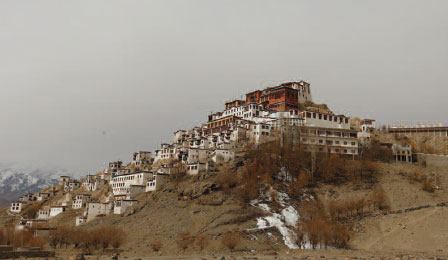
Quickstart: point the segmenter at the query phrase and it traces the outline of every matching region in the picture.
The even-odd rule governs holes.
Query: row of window
[[[352,149],[346,149],[332,148],[334,149],[329,149],[327,150],[331,153],[351,154],[355,154],[357,153],[356,150]],[[323,152],[327,149],[322,148],[324,147],[319,147],[319,152]]]
[[[349,120],[348,118],[335,116],[331,115],[317,113],[311,112],[306,112],[306,118],[311,118],[315,119],[331,121],[336,122],[348,124]]]
[[[342,142],[338,140],[328,140],[318,139],[318,143],[321,144],[333,145],[333,144],[337,145],[341,145],[342,144],[347,146],[349,143],[348,141],[344,141]],[[316,139],[312,139],[302,138],[302,140],[303,142],[314,143],[316,142]],[[352,146],[356,146],[358,144],[355,142],[350,142],[351,147]]]
[[[149,182],[147,183],[147,187],[155,187],[156,186],[156,182],[154,181]]]
[[[189,170],[197,170],[198,169],[198,165],[188,165],[187,168]]]

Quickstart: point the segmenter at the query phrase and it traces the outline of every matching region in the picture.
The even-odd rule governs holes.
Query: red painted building
[[[299,103],[298,90],[288,85],[283,84],[279,86],[266,89],[262,91],[258,90],[246,94],[246,104],[255,103],[263,105],[265,109],[279,111],[288,111],[292,109],[298,109]]]

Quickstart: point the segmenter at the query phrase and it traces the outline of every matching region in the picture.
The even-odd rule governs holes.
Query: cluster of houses
[[[213,170],[217,164],[233,161],[235,154],[235,148],[249,144],[257,145],[281,138],[292,128],[301,133],[295,138],[309,151],[337,154],[356,158],[362,145],[369,145],[371,132],[375,129],[375,120],[365,119],[354,127],[349,116],[339,115],[313,105],[310,84],[303,81],[285,83],[281,85],[247,93],[245,100],[236,100],[226,103],[223,111],[210,114],[206,123],[188,130],[175,130],[171,143],[163,143],[160,148],[153,153],[148,151],[135,152],[132,156],[132,161],[124,166],[122,161],[110,162],[104,171],[78,180],[65,176],[60,176],[59,185],[66,196],[65,200],[58,205],[40,209],[37,214],[36,221],[45,221],[64,212],[70,207],[75,210],[85,209],[76,219],[76,225],[87,223],[96,217],[111,214],[121,214],[137,203],[136,196],[144,192],[154,192],[162,185],[169,181],[175,164],[178,170],[180,164],[189,176]],[[10,211],[19,214],[27,201],[50,199],[55,194],[39,193],[22,197],[20,201],[12,203]],[[106,187],[111,190],[111,195],[100,200],[92,198],[91,194]],[[408,151],[394,146],[397,160],[405,161],[409,159]],[[26,220],[24,226],[32,225],[33,220]]]
[[[189,174],[196,174],[202,171],[208,171],[216,163],[224,162],[234,159],[233,149],[239,145],[251,143],[256,145],[278,139],[291,127],[300,128],[301,134],[297,139],[310,151],[333,153],[357,157],[361,145],[369,144],[370,134],[375,128],[375,120],[368,119],[362,120],[359,126],[354,128],[349,117],[342,115],[336,115],[327,110],[307,105],[312,104],[312,97],[309,83],[301,81],[299,82],[288,82],[281,85],[247,93],[245,100],[236,100],[225,103],[225,110],[210,114],[206,123],[188,130],[178,130],[174,134],[171,144],[162,144],[160,149],[155,150],[154,163],[163,163],[168,160],[175,160],[185,164]]]

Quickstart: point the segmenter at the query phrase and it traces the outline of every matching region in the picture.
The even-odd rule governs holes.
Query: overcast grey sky
[[[102,169],[105,162],[118,159],[129,161],[133,151],[154,149],[163,141],[169,141],[175,129],[191,127],[205,121],[209,112],[221,110],[225,101],[243,95],[248,91],[285,81],[302,79],[310,82],[314,98],[319,102],[326,102],[336,112],[353,116],[372,117],[382,122],[403,121],[447,122],[448,72],[448,1],[356,1],[260,1],[193,1],[132,1],[92,0],[84,1],[2,0],[0,6],[0,162],[62,167],[84,174]]]

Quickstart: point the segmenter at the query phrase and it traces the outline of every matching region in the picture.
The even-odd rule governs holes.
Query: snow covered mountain
[[[29,192],[33,193],[55,184],[58,182],[58,177],[62,175],[71,175],[66,171],[59,169],[32,169],[22,168],[10,165],[6,166],[4,165],[0,165],[0,200],[4,207],[8,205],[10,201],[17,200],[21,196]]]

